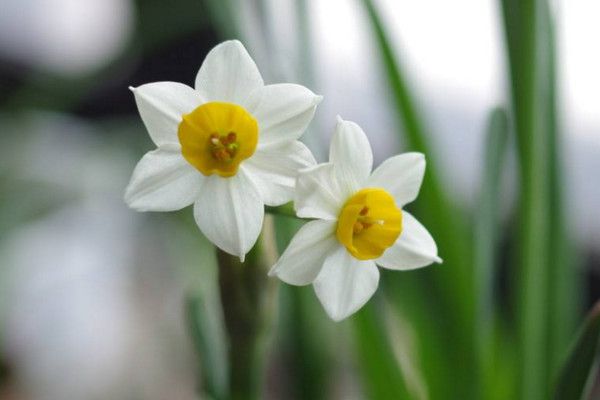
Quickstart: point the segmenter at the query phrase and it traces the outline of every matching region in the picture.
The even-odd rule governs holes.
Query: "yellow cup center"
[[[336,233],[337,238],[355,258],[362,260],[374,259],[380,257],[387,248],[394,244],[402,231],[402,212],[396,205],[393,197],[383,189],[375,188],[366,188],[355,193],[345,204],[338,218]]]
[[[240,163],[251,156],[255,151],[258,140],[258,124],[252,115],[242,107],[236,104],[221,102],[209,102],[198,107],[188,114],[184,115],[178,127],[178,137],[181,145],[183,157],[204,175],[218,174],[223,177],[231,177],[237,173]]]

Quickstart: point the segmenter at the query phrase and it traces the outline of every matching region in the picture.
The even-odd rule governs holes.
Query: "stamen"
[[[237,136],[235,132],[229,132],[226,138],[226,142],[223,143],[225,144],[230,144],[236,142]]]
[[[356,221],[353,226],[353,233],[356,234],[360,233],[365,227],[360,221]]]
[[[227,163],[231,162],[235,156],[240,145],[236,142],[237,138],[236,133],[231,131],[227,135],[221,136],[215,133],[211,134],[210,139],[211,147],[212,147],[211,151],[212,155],[216,160]]]

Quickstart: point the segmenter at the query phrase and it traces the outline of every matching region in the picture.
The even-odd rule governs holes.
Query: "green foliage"
[[[310,287],[295,288],[280,284],[277,348],[286,375],[284,393],[291,398],[316,400],[332,398],[340,371],[359,375],[358,386],[371,399],[544,399],[551,395],[556,399],[586,399],[599,366],[600,336],[600,309],[596,305],[567,353],[579,314],[577,299],[581,287],[566,226],[560,123],[557,106],[556,48],[553,18],[547,0],[500,0],[509,70],[510,103],[491,111],[488,121],[478,204],[471,217],[453,203],[442,181],[439,161],[431,146],[425,111],[419,109],[407,74],[374,0],[360,0],[373,33],[397,124],[397,131],[408,149],[426,153],[428,169],[419,198],[410,208],[433,234],[444,264],[405,273],[381,271],[381,288],[369,304],[346,322],[336,325],[327,318]],[[138,55],[136,47],[152,52],[210,23],[223,39],[242,36],[234,0],[180,1],[165,20],[161,1],[146,2],[139,1],[140,19],[137,36],[120,58],[91,76],[71,80],[44,75],[32,77],[4,105],[11,111],[26,105],[45,109],[69,111],[103,79],[109,79]],[[189,217],[174,246],[187,281],[186,315],[199,364],[202,392],[215,399],[229,399],[231,359],[228,355],[228,334],[218,289],[217,262],[212,246],[200,236]],[[510,235],[503,235],[499,220],[501,181],[507,151],[512,144],[516,147],[519,197]],[[55,206],[39,202],[47,188],[36,186],[25,201],[7,191],[0,204],[13,212],[0,223],[2,233]],[[309,19],[309,1],[295,2],[303,78],[310,81],[315,70]],[[266,209],[275,216],[277,248],[282,252],[302,223],[294,219],[291,204]],[[257,1],[258,36],[273,43],[265,1]],[[502,309],[495,287],[501,273],[508,273],[507,302],[510,310]],[[499,269],[500,244],[515,252],[505,272]],[[246,327],[261,330],[266,324],[253,325],[255,314],[247,314]],[[248,350],[267,352],[263,342]],[[7,187],[8,176],[1,175],[0,186]],[[164,29],[154,29],[158,23],[166,25]],[[229,272],[243,274],[239,268]],[[356,365],[343,365],[350,360]]]
[[[388,330],[383,319],[383,314],[375,297],[353,317],[358,363],[360,365],[367,398],[376,399],[402,400],[411,398],[408,391],[391,346]]]
[[[599,364],[600,366],[600,303],[597,303],[588,316],[578,335],[564,364],[561,369],[554,394],[554,399],[559,400],[565,399],[580,400],[584,400],[589,398],[590,391],[597,375]]]
[[[508,118],[505,111],[501,109],[495,109],[490,113],[486,139],[483,163],[484,167],[481,179],[481,189],[475,221],[474,250],[475,267],[474,272],[477,304],[478,306],[475,326],[477,330],[477,363],[479,398],[491,398],[487,390],[492,387],[495,373],[496,356],[494,352],[494,318],[497,311],[494,295],[494,282],[497,277],[497,270],[496,266],[500,232],[499,223],[499,215],[501,192],[501,179],[508,138]]]

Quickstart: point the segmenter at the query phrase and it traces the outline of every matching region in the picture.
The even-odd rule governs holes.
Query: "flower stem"
[[[218,249],[217,256],[219,267],[219,282],[226,329],[229,340],[229,366],[230,400],[257,400],[262,398],[262,386],[266,352],[265,348],[269,337],[268,333],[275,303],[275,281],[268,279],[267,273],[276,256],[274,244],[273,225],[271,218],[266,217],[260,240],[247,256],[246,262],[241,263],[238,258]]]

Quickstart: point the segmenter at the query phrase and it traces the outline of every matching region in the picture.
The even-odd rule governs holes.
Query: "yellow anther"
[[[353,230],[354,234],[358,234],[358,233],[362,232],[362,231],[365,227],[360,221],[356,221],[353,226]]]

